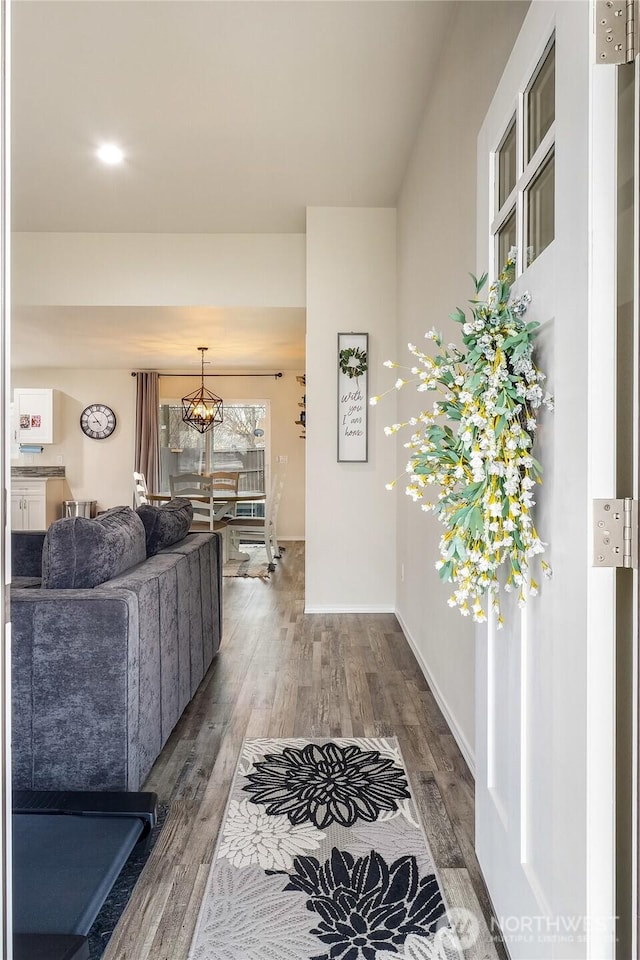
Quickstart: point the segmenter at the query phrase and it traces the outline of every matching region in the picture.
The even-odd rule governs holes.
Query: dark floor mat
[[[135,885],[159,836],[169,811],[169,805],[159,805],[157,821],[152,831],[148,847],[140,850],[135,849],[121,872],[94,923],[88,935],[90,954],[90,960],[100,960],[115,928],[132,894]]]

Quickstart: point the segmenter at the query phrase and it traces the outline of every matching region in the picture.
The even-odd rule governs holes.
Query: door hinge
[[[595,31],[596,63],[617,65],[632,62],[638,51],[638,13],[640,5],[639,0],[595,0]]]
[[[638,501],[630,498],[622,499],[598,499],[593,501],[593,544],[594,548],[593,563],[594,567],[615,567],[638,568]]]

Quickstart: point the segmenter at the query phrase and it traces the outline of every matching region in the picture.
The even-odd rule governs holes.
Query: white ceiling
[[[189,307],[92,307],[33,306],[14,308],[12,328],[12,364],[13,368],[38,367],[141,369],[199,371],[200,357],[195,345],[208,345],[207,359],[216,371],[252,370],[281,371],[299,371],[305,368],[305,310],[292,308],[264,308],[260,309]]]
[[[26,0],[12,4],[12,221],[16,231],[159,232],[304,232],[307,205],[383,206],[395,203],[447,25],[456,5],[451,1],[397,0],[338,2],[219,0]],[[85,366],[175,369],[191,363],[183,344],[209,343],[216,369],[301,369],[304,365],[304,312],[291,310],[218,310],[211,308],[105,308],[19,307],[13,313],[12,363],[16,366]],[[127,156],[122,167],[104,167],[93,154],[104,139],[122,144]]]

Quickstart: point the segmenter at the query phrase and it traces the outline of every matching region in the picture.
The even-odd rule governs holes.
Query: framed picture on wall
[[[368,455],[368,333],[338,333],[338,405],[338,427],[337,458],[338,462],[367,462]]]

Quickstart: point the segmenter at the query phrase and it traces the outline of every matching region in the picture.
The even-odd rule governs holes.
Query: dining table
[[[266,501],[266,493],[261,491],[222,492],[218,490],[213,497],[215,508],[213,519],[219,521],[235,506],[241,503],[257,503]],[[243,561],[249,559],[249,554],[238,550],[230,540],[227,549],[227,559]],[[151,502],[169,502],[172,498],[171,494],[159,493],[147,493],[147,499]],[[210,503],[212,497],[203,495],[199,496],[191,495],[186,499],[195,502]]]

